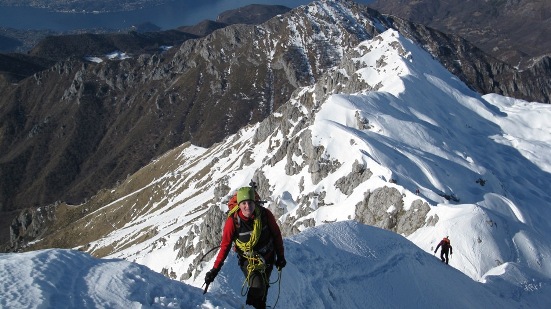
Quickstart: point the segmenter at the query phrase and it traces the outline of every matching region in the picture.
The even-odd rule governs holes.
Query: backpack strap
[[[239,217],[238,212],[235,212],[232,217],[233,217],[234,227],[235,225],[235,230],[237,233],[238,234],[240,227],[241,222],[241,218]],[[236,238],[238,237],[234,235],[234,238]]]

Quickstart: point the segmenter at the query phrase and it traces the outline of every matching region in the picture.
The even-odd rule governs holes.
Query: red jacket
[[[261,212],[265,217],[274,247],[274,250],[268,252],[263,256],[266,261],[270,261],[273,260],[273,254],[276,254],[278,259],[284,258],[284,250],[281,232],[274,216],[270,210],[263,208]],[[220,250],[214,264],[214,268],[220,269],[224,262],[232,247],[233,240],[235,239],[236,227],[233,216],[227,218],[224,227],[220,246]],[[239,209],[237,214],[242,222],[246,223],[250,222],[254,219],[254,215],[250,218],[245,218]],[[257,205],[256,207],[262,207]]]

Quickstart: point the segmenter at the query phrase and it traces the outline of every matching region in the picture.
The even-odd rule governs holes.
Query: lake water
[[[160,27],[164,30],[171,29],[186,25],[192,25],[204,19],[216,19],[217,14],[222,11],[214,12],[214,6],[203,5],[194,3],[196,1],[173,1],[163,5],[133,11],[108,13],[67,13],[53,12],[46,9],[42,9],[26,7],[0,7],[0,27],[6,27],[25,30],[43,30],[66,31],[80,29],[100,28],[117,29],[124,29],[134,25],[150,22]]]
[[[187,25],[193,25],[205,19],[215,20],[218,15],[222,12],[251,4],[272,4],[283,5],[291,8],[311,2],[308,0],[204,0],[200,1],[180,0],[175,0],[162,5],[126,12],[102,13],[95,14],[89,13],[64,13],[54,12],[44,9],[25,7],[0,7],[0,27],[6,27],[25,30],[43,30],[66,31],[81,29],[101,28],[116,29],[124,29],[147,22],[153,23],[165,30]]]

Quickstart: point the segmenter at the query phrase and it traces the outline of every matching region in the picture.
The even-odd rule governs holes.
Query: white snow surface
[[[178,258],[174,246],[198,224],[206,209],[200,207],[214,196],[214,182],[228,177],[228,186],[233,190],[246,185],[259,169],[270,183],[270,195],[262,198],[276,203],[283,213],[278,219],[282,222],[297,214],[298,200],[324,191],[324,206],[312,200],[310,213],[295,223],[301,233],[285,239],[287,266],[270,289],[268,304],[283,308],[431,308],[443,306],[454,308],[549,308],[551,303],[551,212],[549,185],[551,181],[551,105],[514,99],[494,94],[478,95],[444,68],[426,52],[393,30],[389,30],[372,40],[367,40],[358,46],[360,69],[347,75],[356,74],[376,89],[352,94],[332,94],[312,113],[295,98],[288,103],[296,105],[311,122],[309,126],[315,145],[324,147],[324,158],[337,161],[342,165],[317,183],[313,182],[307,167],[292,175],[286,174],[284,161],[271,165],[265,162],[273,154],[274,146],[294,137],[295,131],[278,129],[266,140],[253,143],[258,124],[244,128],[237,134],[208,149],[193,146],[184,148],[179,155],[180,164],[145,186],[105,205],[105,209],[115,208],[124,203],[137,203],[139,195],[155,193],[132,222],[90,245],[90,252],[116,243],[113,253],[103,259],[92,258],[87,252],[55,249],[25,253],[0,255],[0,308],[240,308],[244,303],[242,292],[243,277],[232,252],[207,294],[202,293],[203,278],[214,260],[205,261],[200,269],[192,269],[193,277],[182,282],[171,280],[159,274],[164,269],[170,269],[179,277],[186,272],[195,256]],[[418,198],[430,206],[428,217],[439,218],[435,224],[427,224],[407,236],[353,222],[356,204],[362,202],[365,193],[384,186],[393,187],[402,192],[405,210]],[[336,181],[350,173],[354,162],[363,163],[374,175],[347,196],[335,186]],[[432,252],[442,237],[450,235],[454,253],[449,265],[442,264]],[[152,228],[157,234],[143,242],[126,245]],[[308,95],[314,87],[297,90],[297,96]],[[313,219],[315,227],[300,225],[306,219]],[[366,119],[367,128],[358,126],[358,119]],[[223,200],[210,206],[224,208]],[[294,156],[299,166],[305,157]],[[246,156],[249,164],[242,164],[241,158]],[[396,205],[389,205],[388,211],[394,211]],[[278,278],[274,271],[271,282]]]
[[[441,263],[439,259],[421,250],[414,244],[398,234],[352,221],[344,221],[307,229],[299,235],[285,239],[288,263],[281,273],[273,271],[268,304],[281,308],[434,308],[444,303],[450,308],[542,308],[551,301],[551,286],[548,278],[539,277],[516,283],[518,277],[508,278],[501,274],[520,273],[516,263],[502,265],[500,273],[489,275],[486,283],[476,282],[449,265]],[[50,249],[25,253],[0,255],[1,292],[0,307],[5,308],[239,308],[244,305],[244,298],[240,296],[242,289],[242,275],[237,265],[235,253],[231,254],[221,272],[205,295],[201,288],[170,279],[142,265],[119,259],[98,259],[77,250]]]

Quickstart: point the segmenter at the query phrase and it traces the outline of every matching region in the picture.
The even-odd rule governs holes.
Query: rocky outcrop
[[[234,25],[216,30],[204,38],[188,40],[169,50],[137,55],[129,59],[96,63],[77,58],[67,58],[14,84],[1,84],[0,105],[0,212],[51,204],[58,200],[77,205],[103,188],[109,188],[162,154],[187,141],[200,146],[210,146],[247,125],[270,117],[254,138],[263,141],[280,125],[283,132],[301,132],[300,138],[271,146],[274,151],[265,158],[272,165],[286,157],[286,173],[295,174],[303,163],[308,166],[314,184],[343,164],[325,156],[322,146],[312,145],[310,132],[302,130],[323,99],[334,92],[353,92],[359,89],[377,89],[377,85],[364,85],[356,76],[332,70],[341,63],[347,71],[354,72],[353,57],[344,56],[361,41],[371,38],[392,26],[425,48],[474,89],[542,101],[549,98],[549,58],[545,58],[531,71],[517,72],[512,68],[484,54],[464,40],[390,16],[384,16],[352,1],[321,1],[279,16],[259,25]],[[309,111],[304,112],[292,107],[278,115],[273,113],[290,99],[297,87],[312,85],[315,81],[322,81],[313,90],[314,96],[302,96],[299,103]],[[7,242],[8,226],[0,227],[0,237]],[[359,128],[369,126],[359,115],[357,119]],[[299,155],[304,161],[298,163],[292,159]],[[250,164],[245,155],[240,165]],[[293,119],[293,125],[282,120]]]
[[[183,274],[180,280],[190,279],[194,273],[197,274],[202,261],[209,260],[218,253],[217,247],[219,246],[222,234],[223,227],[227,217],[224,212],[214,205],[211,205],[203,217],[203,221],[199,226],[195,225],[186,236],[179,239],[173,251],[178,251],[177,258],[187,258],[193,256],[195,256],[186,274]],[[196,242],[197,237],[202,240],[200,242]]]
[[[398,217],[396,225],[396,232],[405,235],[409,235],[425,225],[425,221],[427,225],[434,225],[438,220],[432,217],[427,218],[427,215],[430,210],[430,208],[428,204],[419,199],[412,202],[410,208],[402,212]]]
[[[397,189],[389,187],[383,187],[370,192],[366,192],[363,202],[356,205],[355,220],[365,224],[371,225],[394,231],[399,234],[403,234],[407,236],[419,228],[425,225],[426,216],[430,209],[429,205],[425,202],[417,200],[410,205],[407,210],[405,209],[402,195]]]
[[[49,223],[55,221],[55,214],[56,204],[38,208],[31,208],[25,209],[15,218],[13,220],[10,227],[10,247],[5,250],[7,251],[17,251],[21,249],[20,246],[43,235]]]
[[[354,190],[356,188],[362,183],[367,180],[372,176],[372,173],[365,165],[355,161],[352,167],[352,171],[348,175],[337,180],[335,184],[335,187],[340,189],[341,192],[349,196]]]

